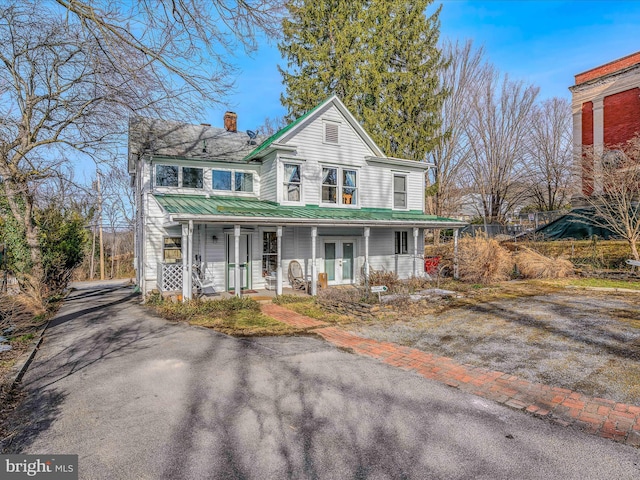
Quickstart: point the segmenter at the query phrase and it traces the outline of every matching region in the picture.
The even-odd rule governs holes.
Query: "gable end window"
[[[394,193],[393,204],[394,208],[399,209],[407,209],[407,179],[406,175],[393,175],[393,189]]]
[[[408,254],[408,231],[395,231],[395,255],[404,254]]]
[[[339,124],[331,122],[326,122],[324,125],[324,142],[326,143],[339,144]]]
[[[301,186],[300,165],[296,164],[288,164],[284,163],[284,201],[298,202],[301,201]]]
[[[178,187],[179,183],[178,166],[156,165],[156,186],[169,187]]]
[[[322,203],[329,203],[354,206],[358,205],[358,187],[357,178],[358,172],[355,170],[344,168],[323,167],[322,172]]]

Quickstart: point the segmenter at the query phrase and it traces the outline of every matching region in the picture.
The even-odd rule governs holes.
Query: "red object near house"
[[[426,273],[431,274],[436,273],[440,262],[441,258],[440,256],[435,256],[431,257],[425,257],[424,260],[424,268]]]

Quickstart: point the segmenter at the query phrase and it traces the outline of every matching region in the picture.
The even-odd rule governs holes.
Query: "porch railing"
[[[178,291],[182,291],[183,285],[183,267],[182,263],[158,263],[158,277],[157,281],[158,289],[163,292]]]

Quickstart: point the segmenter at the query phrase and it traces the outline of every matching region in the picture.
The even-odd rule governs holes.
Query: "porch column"
[[[413,259],[413,277],[417,277],[418,272],[417,268],[418,252],[418,238],[419,228],[417,227],[413,227],[414,250]]]
[[[312,268],[311,291],[311,295],[317,295],[317,275],[316,256],[317,234],[317,227],[313,226],[311,230],[312,236]]]
[[[282,226],[277,226],[277,265],[276,288],[276,295],[282,295],[283,282],[282,275]]]
[[[368,286],[369,284],[369,245],[370,231],[370,227],[364,227],[364,238],[365,242],[364,261],[364,267],[365,285]]]
[[[454,279],[458,279],[458,245],[459,229],[457,228],[455,229],[454,230],[454,271],[453,273]]]
[[[188,246],[187,269],[186,283],[187,285],[187,299],[190,300],[192,299],[192,286],[193,280],[192,276],[193,266],[193,222],[194,221],[190,220],[188,226]]]
[[[182,224],[182,238],[181,245],[182,267],[182,301],[184,302],[188,300],[188,289],[187,280],[189,271],[188,270],[188,260],[189,256],[188,247],[188,224]]]
[[[235,249],[234,254],[234,277],[235,295],[239,298],[241,295],[241,287],[242,281],[241,277],[240,260],[240,237],[241,229],[240,225],[234,225],[234,245]]]

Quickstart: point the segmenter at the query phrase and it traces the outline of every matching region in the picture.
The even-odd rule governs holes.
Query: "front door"
[[[239,252],[240,270],[241,280],[240,284],[242,289],[250,289],[250,281],[251,276],[250,267],[250,236],[247,234],[241,234],[239,242],[240,247]],[[227,291],[235,290],[235,241],[233,235],[227,235]]]
[[[352,238],[342,240],[325,240],[324,245],[324,270],[327,274],[328,283],[334,285],[354,283],[355,277],[355,271],[354,267],[355,261],[355,242]]]

